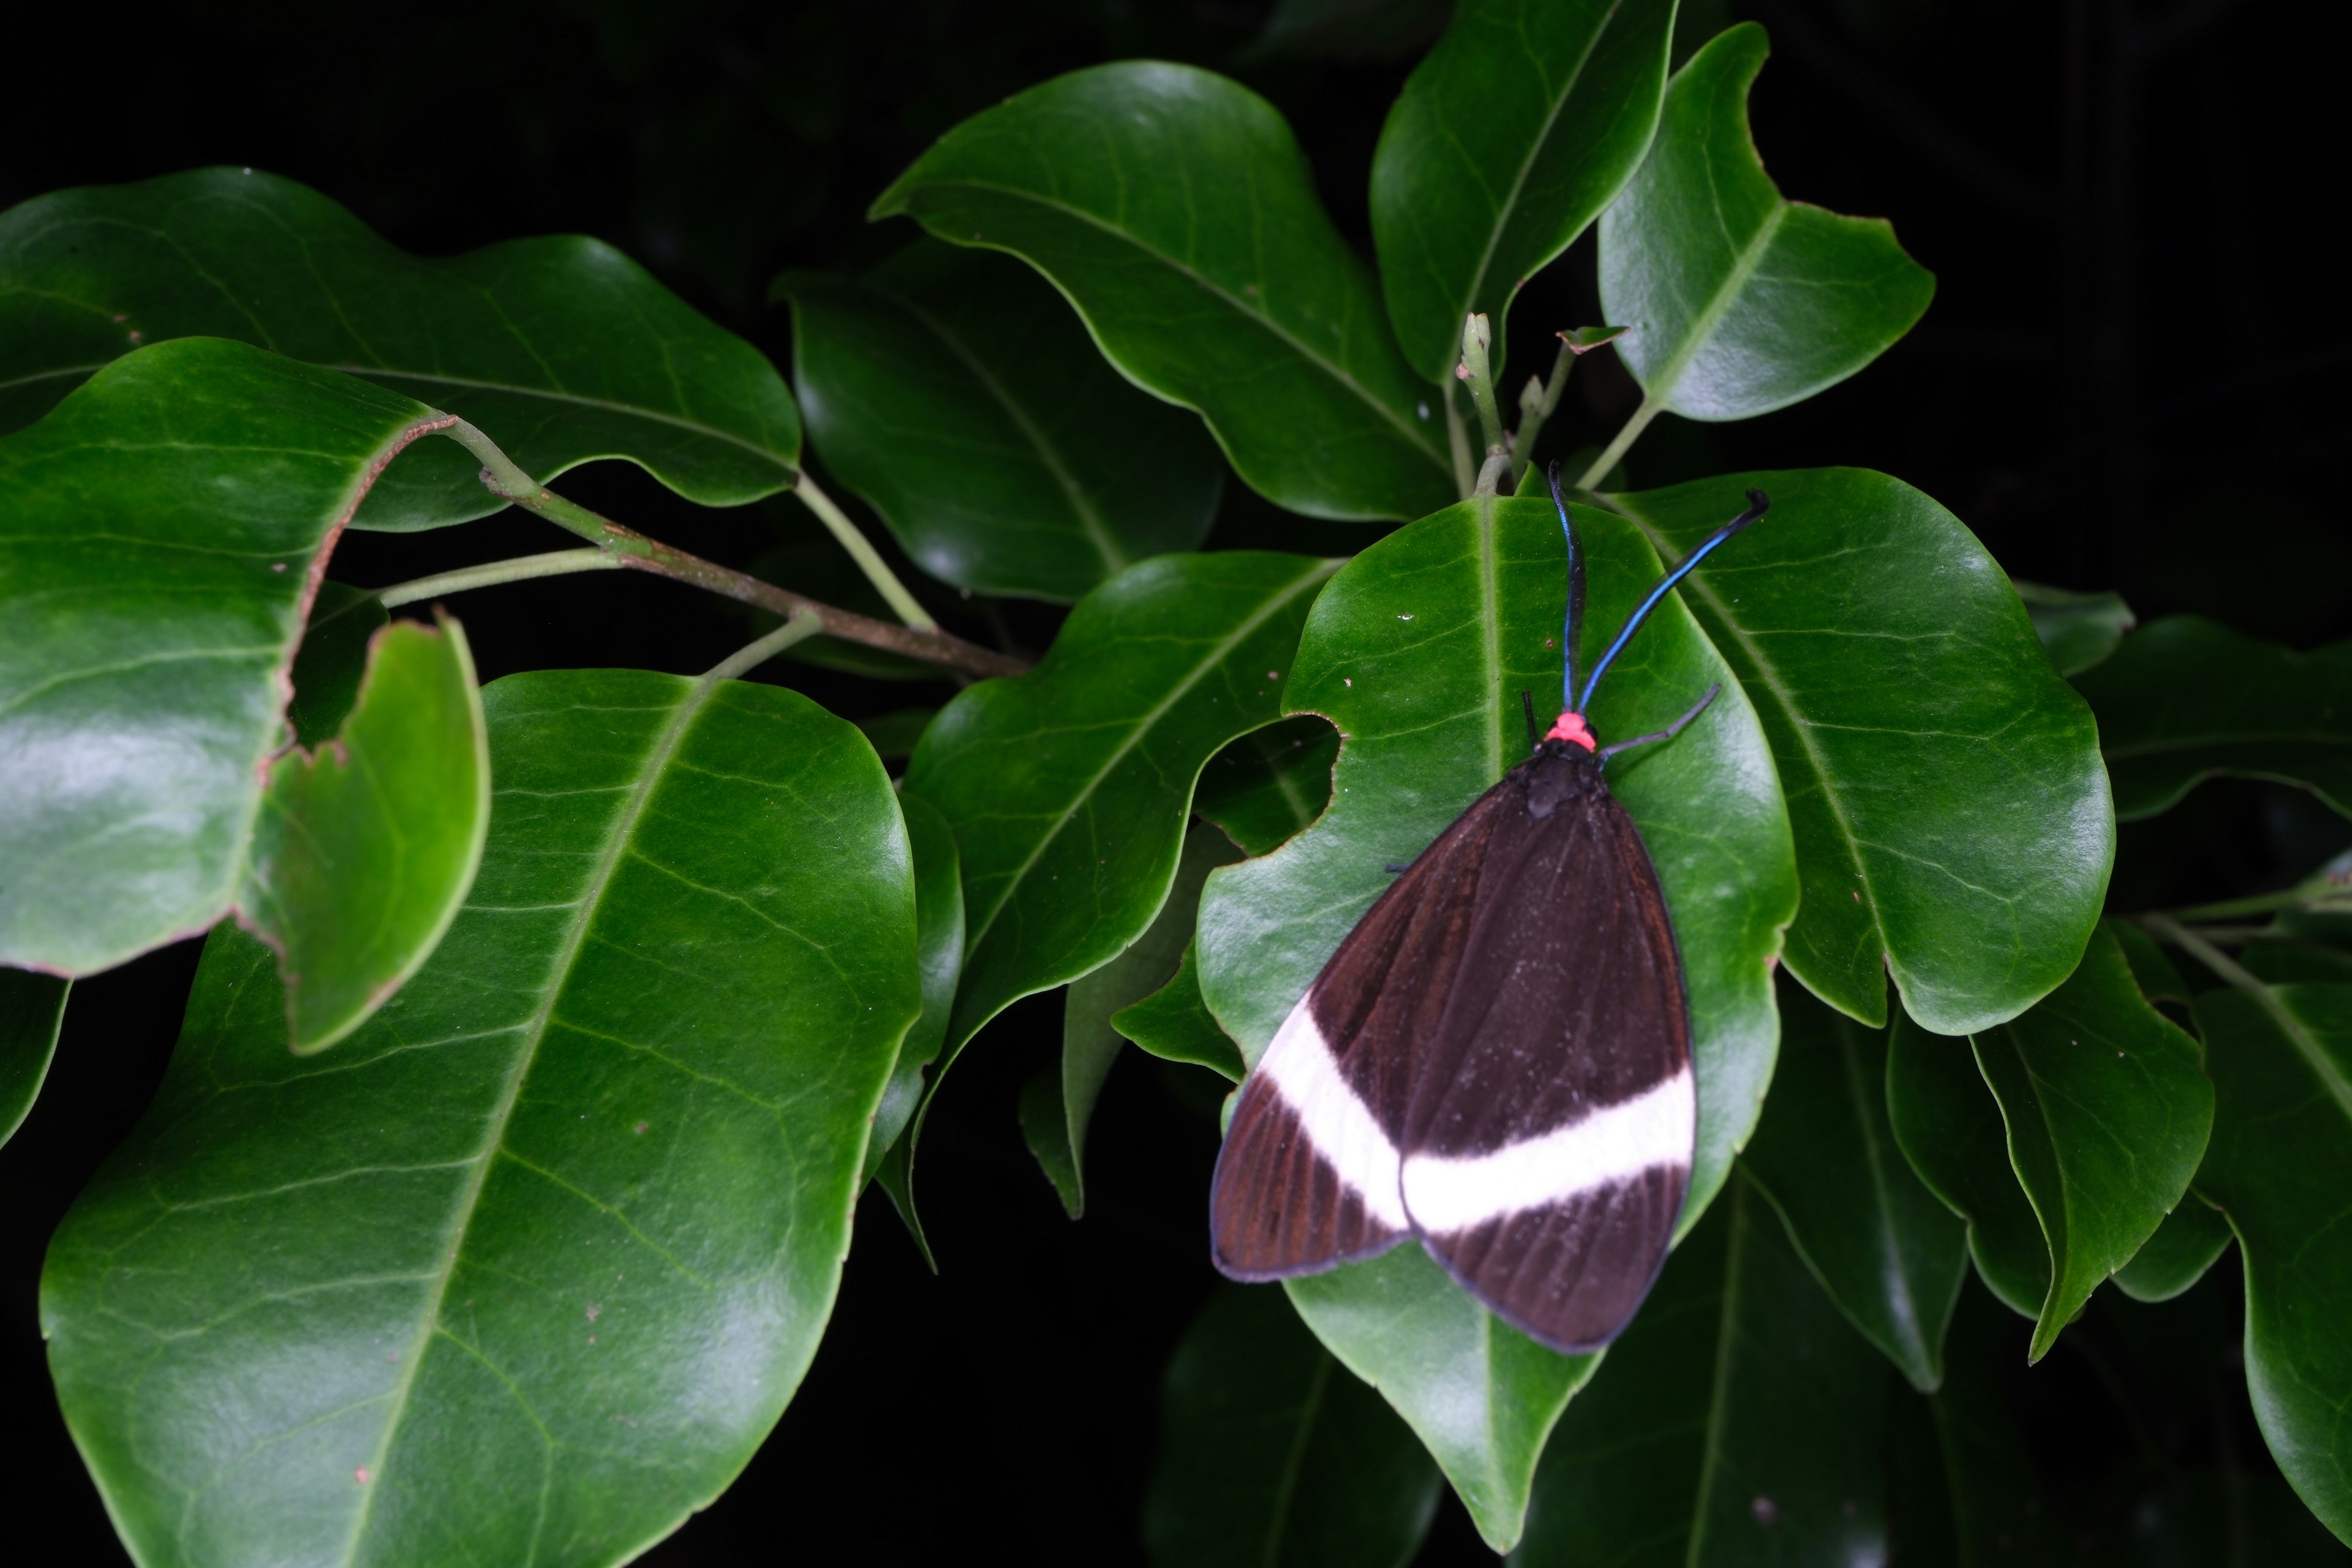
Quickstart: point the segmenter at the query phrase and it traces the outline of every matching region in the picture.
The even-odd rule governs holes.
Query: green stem
[[[1451,385],[1442,385],[1440,390],[1446,417],[1449,444],[1458,495],[1466,500],[1475,489],[1475,466],[1466,429]]]
[[[1647,426],[1664,409],[1663,405],[1646,397],[1622,428],[1578,480],[1576,488],[1591,491],[1601,483]]]
[[[619,568],[625,563],[616,553],[602,549],[581,549],[546,552],[451,571],[405,582],[380,590],[376,595],[386,609],[473,589],[541,577]]]
[[[727,658],[707,673],[703,679],[712,682],[738,678],[779,655],[794,645],[824,631],[823,617],[804,610],[794,610],[782,626]]]
[[[1489,456],[1483,466],[1474,489],[1474,496],[1497,496],[1501,481],[1511,473],[1511,459],[1507,454],[1496,453]]]
[[[896,626],[816,601],[651,539],[537,485],[479,430],[462,420],[445,434],[465,445],[483,461],[482,481],[494,494],[540,515],[593,543],[625,567],[684,582],[788,618],[802,612],[817,616],[825,635],[899,654],[953,670],[986,678],[1017,675],[1028,668],[1026,662],[1000,654],[932,626]]]
[[[1540,383],[1531,376],[1520,400],[1521,422],[1512,438],[1514,493],[1529,468],[1537,438],[1548,418],[1556,411],[1569,376],[1580,355],[1565,332],[1549,380]]]
[[[937,630],[936,624],[854,523],[803,469],[793,491],[823,521],[906,626],[923,630]]]
[[[1491,328],[1486,315],[1473,313],[1466,318],[1463,337],[1462,378],[1466,384],[1478,417],[1488,457],[1508,454],[1509,447],[1503,430],[1494,389],[1489,355]]]
[[[2267,985],[2213,944],[2206,936],[2186,926],[2173,917],[2160,913],[2147,913],[2135,917],[2137,922],[2152,934],[2188,952],[2230,986],[2267,996]]]

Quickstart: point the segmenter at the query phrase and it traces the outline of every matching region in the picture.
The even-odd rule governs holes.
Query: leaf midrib
[[[1300,592],[1336,572],[1342,563],[1318,559],[1276,594],[1271,595],[1257,610],[1210,649],[1160,701],[1138,718],[1126,735],[1036,841],[1029,854],[1005,880],[1004,888],[977,928],[967,936],[966,956],[977,954],[998,916],[1010,904],[1049,847],[1063,834],[1080,809],[1091,801],[1106,779],[1155,726],[1219,664]]]
[[[1774,207],[1748,243],[1733,258],[1731,268],[1690,324],[1684,339],[1645,390],[1648,402],[1669,407],[1682,374],[1712,337],[1716,330],[1753,276],[1791,205],[1776,193]],[[1717,203],[1717,222],[1722,223],[1720,201]]]
[[[1748,657],[1759,680],[1779,706],[1818,784],[1817,794],[1832,817],[1862,886],[1864,916],[1882,952],[1886,946],[1869,862],[1860,852],[1862,841],[1848,821],[1830,770],[1812,741],[1812,727],[1798,717],[1800,710],[1791,691],[1775,665],[1765,657],[1742,624],[1729,615],[1723,598],[1713,589],[1701,568],[1685,577],[1675,592],[1694,594],[1707,605],[1713,616]],[[1678,565],[1683,558],[1654,526],[1621,497],[1611,497],[1612,505],[1641,529],[1660,554]],[[1784,760],[1777,745],[1773,750],[1776,765]]]
[[[1622,6],[1613,6],[1591,36],[1561,90],[1555,96],[1538,132],[1532,137],[1502,202],[1498,205],[1478,261],[1453,314],[1455,321],[1465,321],[1483,289],[1502,236],[1514,217],[1531,171],[1545,150],[1569,100],[1572,98],[1594,53],[1621,14]]]
[[[923,182],[927,186],[968,189],[993,194],[1057,211],[1124,242],[1140,253],[1176,272],[1284,343],[1302,360],[1352,394],[1382,420],[1405,436],[1408,445],[1423,454],[1451,483],[1451,462],[1411,419],[1375,395],[1350,374],[1306,343],[1273,317],[1246,304],[1222,285],[1132,233],[1071,204],[1048,198],[1030,191],[976,179],[935,177]]]
[[[994,374],[938,318],[909,298],[877,289],[879,292],[901,306],[946,346],[1023,433],[1076,513],[1087,538],[1106,565],[1108,574],[1113,574],[1133,563],[1110,535],[1108,526],[1056,448]]]
[[[453,1207],[453,1236],[435,1279],[420,1326],[406,1353],[377,1449],[371,1458],[369,1482],[341,1561],[344,1568],[352,1568],[364,1541],[374,1501],[387,1479],[385,1463],[425,1353],[439,1329],[441,1312],[488,1173],[501,1148],[515,1105],[584,943],[588,929],[657,784],[672,761],[691,721],[699,714],[719,682],[705,676],[684,696],[646,756],[639,778],[609,828],[551,964],[546,996],[524,1026],[524,1037],[486,1124],[487,1135],[474,1161],[475,1169]]]

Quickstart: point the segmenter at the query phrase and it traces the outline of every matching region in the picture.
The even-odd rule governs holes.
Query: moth
[[[1658,878],[1635,824],[1604,783],[1607,759],[1629,747],[1672,739],[1706,710],[1718,684],[1666,730],[1601,746],[1583,717],[1598,682],[1667,592],[1707,555],[1769,510],[1762,490],[1654,587],[1576,689],[1574,663],[1583,610],[1584,563],[1554,467],[1549,479],[1569,550],[1562,712],[1539,741],[1528,699],[1532,753],[1468,807],[1370,907],[1293,1009],[1239,1092],[1210,1194],[1213,1259],[1224,1275],[1249,1282],[1320,1272],[1412,1238],[1496,1315],[1552,1349],[1581,1352],[1607,1344],[1633,1316],[1662,1267],[1687,1189],[1696,1130],[1690,1023],[1683,965]]]

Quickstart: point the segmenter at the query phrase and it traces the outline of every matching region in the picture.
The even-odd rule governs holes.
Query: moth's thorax
[[[1535,754],[1517,769],[1525,780],[1527,812],[1535,818],[1548,818],[1563,804],[1604,789],[1600,769],[1592,754],[1570,742],[1548,738]]]
[[[1588,754],[1596,752],[1598,742],[1582,713],[1571,710],[1560,714],[1544,739],[1548,742],[1564,742],[1579,746]]]

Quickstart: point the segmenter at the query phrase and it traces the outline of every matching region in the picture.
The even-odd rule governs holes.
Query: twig
[[[1591,491],[1601,483],[1647,426],[1664,408],[1647,395],[1617,435],[1595,459],[1577,482],[1576,489]]]
[[[1548,383],[1530,378],[1520,397],[1521,424],[1511,436],[1515,494],[1531,462],[1536,441],[1546,421],[1556,411],[1570,372],[1584,354],[1622,336],[1629,329],[1605,326],[1582,328],[1557,333],[1562,343]]]
[[[540,515],[617,557],[619,565],[696,585],[786,618],[811,613],[822,622],[823,634],[982,677],[1017,676],[1029,665],[933,627],[898,626],[819,602],[653,540],[538,485],[478,429],[461,420],[446,434],[466,445],[483,463],[482,482],[497,495]]]

